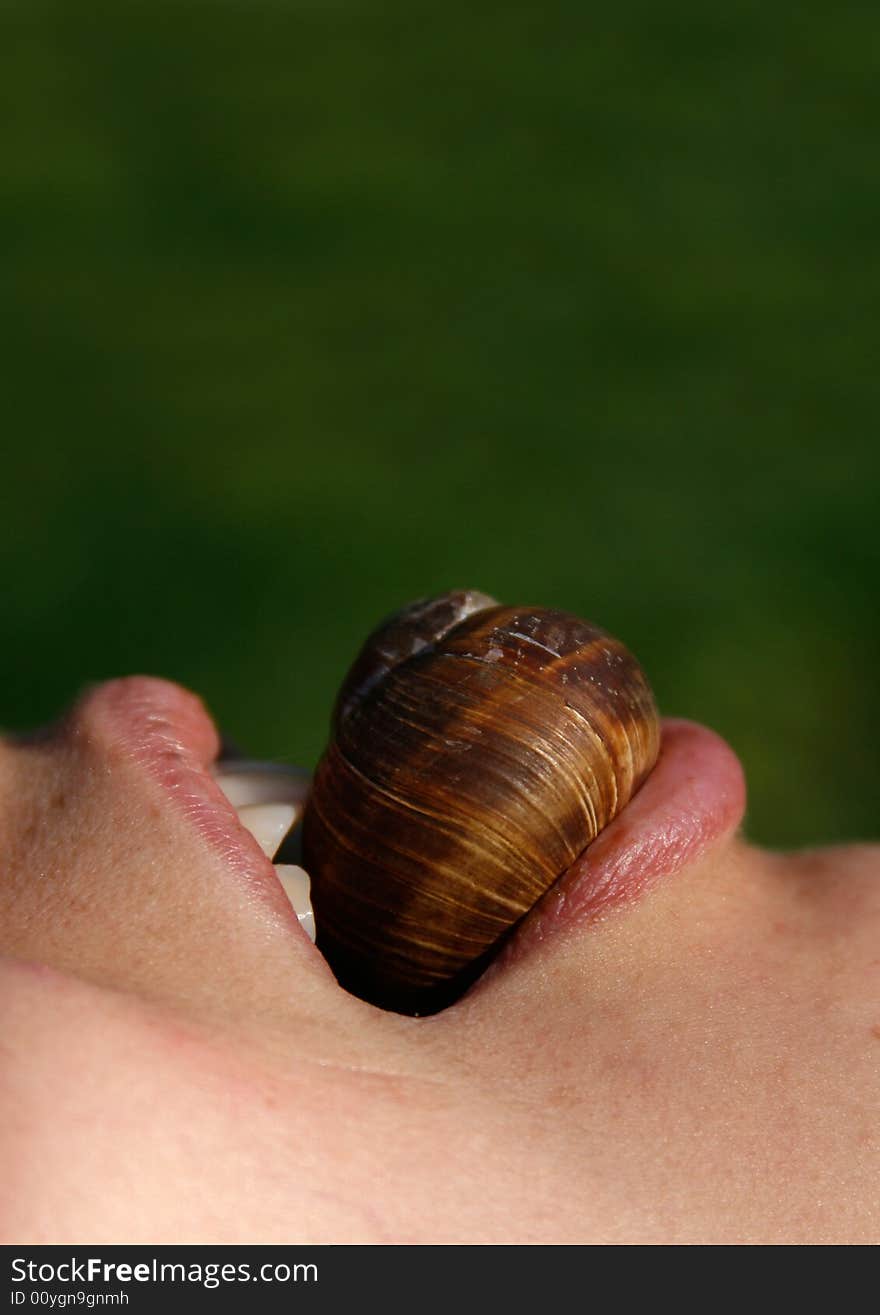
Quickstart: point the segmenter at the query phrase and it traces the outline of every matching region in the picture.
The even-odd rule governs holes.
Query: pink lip
[[[216,851],[258,897],[274,911],[296,921],[272,865],[250,833],[240,823],[237,814],[209,772],[220,750],[220,734],[199,698],[182,687],[161,679],[139,675],[109,681],[87,692],[74,707],[70,719],[74,732],[99,739],[109,754],[120,754],[138,763],[157,782],[212,850]]]
[[[659,881],[690,865],[740,824],[745,806],[745,784],[741,764],[727,743],[707,728],[685,720],[664,719],[659,761],[637,795],[525,919],[498,962],[499,969],[511,958],[519,958],[559,932],[592,922],[611,908],[633,902]]]
[[[696,860],[740,823],[745,805],[745,786],[739,759],[721,737],[693,722],[665,719],[659,761],[640,792],[527,917],[487,974],[503,971],[504,964],[529,953],[559,933],[594,921],[610,909],[636,900],[660,880],[670,876]],[[135,676],[108,682],[89,692],[75,707],[70,717],[74,732],[99,739],[110,754],[119,753],[140,764],[160,786],[208,844],[272,911],[296,922],[273,867],[212,778],[210,770],[221,745],[217,729],[198,697],[178,685],[153,677]]]

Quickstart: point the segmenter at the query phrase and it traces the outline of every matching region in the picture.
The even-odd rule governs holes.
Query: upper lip
[[[292,916],[290,906],[271,863],[252,835],[241,823],[235,810],[211,774],[221,748],[220,732],[197,695],[174,683],[150,676],[132,676],[109,681],[86,692],[70,714],[76,728],[101,740],[110,752],[120,754],[138,763],[159,786],[212,850],[220,854],[260,901],[287,917]]]

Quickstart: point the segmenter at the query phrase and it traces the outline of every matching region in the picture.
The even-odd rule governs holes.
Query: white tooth
[[[240,822],[256,839],[266,855],[270,858],[277,852],[286,834],[302,814],[302,807],[292,803],[270,803],[241,806],[237,809]]]
[[[276,764],[245,761],[219,763],[214,772],[215,780],[231,804],[237,809],[253,805],[285,803],[297,805],[304,801],[309,789],[308,773]]]
[[[310,879],[304,869],[295,865],[275,864],[275,870],[284,889],[299,919],[301,925],[311,940],[315,942],[315,927],[314,916],[310,899]]]

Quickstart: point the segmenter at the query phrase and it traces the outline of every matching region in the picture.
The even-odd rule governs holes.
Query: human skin
[[[696,811],[704,776],[715,782],[710,820],[684,843],[655,846],[650,859],[631,844],[626,898],[597,900],[588,871],[551,893],[467,997],[433,1018],[408,1018],[376,1009],[344,993],[243,840],[225,847],[189,798],[180,763],[193,754],[204,768],[217,753],[217,737],[193,696],[166,683],[134,678],[90,692],[58,727],[0,743],[0,1240],[19,1244],[204,1242],[525,1243],[852,1243],[880,1241],[880,846],[863,845],[785,855],[763,852],[741,839],[744,788],[734,755],[708,731],[667,723],[663,751],[680,764]],[[616,823],[619,838],[660,814],[649,783]],[[137,737],[157,734],[163,751],[146,762]]]

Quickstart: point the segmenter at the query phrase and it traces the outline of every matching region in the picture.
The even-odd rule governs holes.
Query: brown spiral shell
[[[629,800],[655,764],[659,746],[659,723],[653,697],[639,664],[619,642],[585,620],[556,610],[499,606],[484,594],[460,591],[413,604],[374,631],[353,665],[337,699],[332,740],[317,770],[303,824],[303,863],[310,875],[318,945],[344,988],[376,1004],[405,1013],[431,1013],[461,993],[516,924]]]

